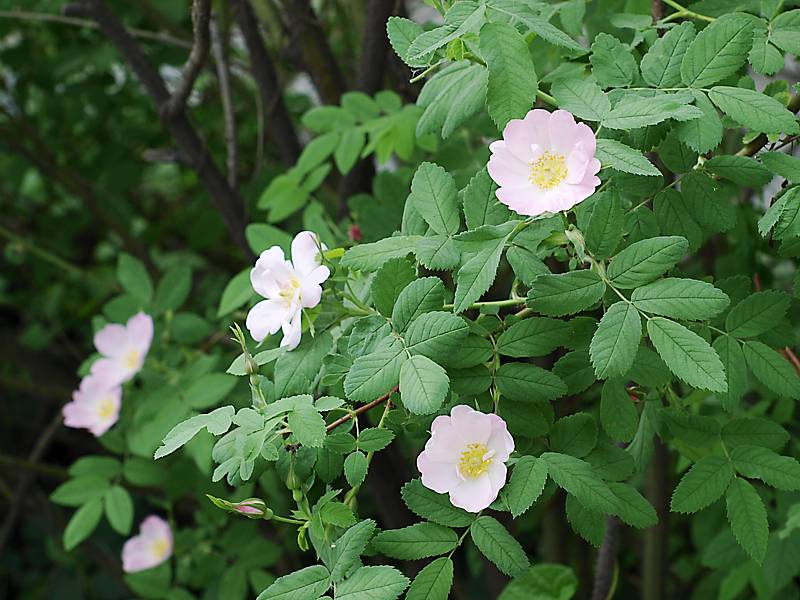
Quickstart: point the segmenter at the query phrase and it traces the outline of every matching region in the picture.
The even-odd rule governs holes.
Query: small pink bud
[[[268,510],[271,514],[271,510],[267,508],[265,502],[258,498],[249,498],[230,505],[232,510],[249,518],[258,519],[264,518]]]
[[[360,242],[362,238],[362,233],[360,227],[356,222],[350,225],[348,232],[349,239],[353,241]]]

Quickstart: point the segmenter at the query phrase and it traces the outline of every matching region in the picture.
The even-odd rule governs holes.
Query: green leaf
[[[681,84],[680,69],[682,61],[686,52],[696,35],[694,26],[690,21],[685,21],[679,25],[668,31],[661,37],[656,39],[641,61],[641,71],[643,79],[651,86],[659,88],[677,87]]]
[[[573,495],[567,493],[565,505],[567,519],[574,532],[593,546],[598,549],[602,543],[605,536],[605,530],[606,520],[601,512],[591,510],[582,505]]]
[[[63,543],[65,551],[70,551],[88,537],[94,530],[99,522],[103,512],[103,501],[99,498],[93,498],[81,506],[71,517],[64,531],[63,538]]]
[[[409,580],[399,571],[393,567],[382,565],[380,566],[363,566],[347,579],[337,586],[335,600],[396,600],[409,584]]]
[[[452,560],[448,557],[440,557],[425,566],[416,576],[412,582],[406,594],[406,600],[447,600],[453,583],[454,569]]]
[[[408,65],[412,67],[423,67],[427,65],[429,57],[422,57],[413,61],[408,55],[408,51],[413,41],[425,31],[420,25],[409,19],[395,16],[390,16],[387,22],[387,35],[390,43],[396,54]]]
[[[408,200],[428,224],[434,232],[444,235],[453,235],[459,232],[460,220],[457,199],[457,191],[453,177],[441,167],[429,162],[423,162],[416,171],[411,185],[411,193]]]
[[[492,0],[486,4],[489,9],[513,20],[518,20],[530,30],[546,41],[554,45],[563,47],[576,52],[585,52],[584,48],[577,42],[543,18],[526,3],[514,2],[504,2],[500,0]]]
[[[442,235],[432,235],[434,236],[424,237],[419,240],[416,246],[415,251],[417,259],[421,264],[431,270],[452,270],[456,268],[460,261],[460,254],[456,245],[451,237]]]
[[[730,301],[726,294],[711,284],[698,280],[674,278],[665,278],[635,289],[632,294],[631,299],[635,307],[644,312],[680,319],[693,320],[707,320],[717,315],[726,309]]]
[[[147,270],[142,262],[129,254],[122,252],[119,256],[117,264],[117,279],[124,290],[138,300],[141,304],[148,304],[153,296],[153,285]]]
[[[753,26],[751,17],[738,13],[723,15],[703,29],[690,44],[683,58],[680,69],[681,79],[685,85],[696,88],[707,87],[733,74],[742,66],[751,47]]]
[[[727,386],[724,368],[717,354],[705,340],[685,327],[673,321],[659,317],[654,317],[647,322],[648,334],[658,353],[673,373],[684,382],[697,388],[718,392],[726,392]]]
[[[676,235],[687,239],[689,250],[693,252],[697,250],[703,241],[703,230],[694,218],[694,213],[686,195],[672,188],[668,188],[659,193],[654,200],[654,209],[661,233]]]
[[[793,457],[781,456],[766,448],[757,446],[741,445],[732,449],[730,453],[732,463],[737,472],[746,477],[759,479],[768,485],[780,490],[789,491],[800,491],[800,463]]]
[[[761,446],[777,451],[789,441],[790,437],[786,430],[778,424],[770,420],[758,417],[739,417],[730,420],[723,426],[721,432],[722,440],[726,447],[731,448],[742,445]]]
[[[50,496],[50,500],[56,504],[64,506],[79,506],[91,500],[102,497],[109,488],[109,483],[108,479],[97,475],[81,475],[67,481],[56,488]]]
[[[327,568],[321,565],[313,565],[278,578],[269,587],[259,594],[256,600],[295,600],[316,599],[327,591],[330,585],[330,574]]]
[[[624,96],[605,117],[602,122],[602,126],[610,129],[627,130],[644,127],[657,124],[671,118],[686,121],[702,116],[701,110],[687,104],[675,95],[664,95],[644,97],[632,95]]]
[[[88,455],[80,458],[71,465],[68,470],[70,476],[74,478],[79,478],[85,476],[91,476],[104,479],[111,479],[118,476],[121,473],[122,465],[118,459],[110,456],[96,456]],[[81,484],[80,487],[76,485],[76,489],[86,487]],[[62,484],[60,488],[67,484]],[[54,496],[51,495],[51,501]]]
[[[637,73],[636,61],[628,48],[616,38],[606,33],[601,32],[597,35],[592,43],[590,61],[592,65],[592,72],[596,80],[604,87],[624,87],[633,82]]]
[[[254,297],[255,293],[251,287],[250,276],[250,267],[240,272],[229,281],[222,294],[217,312],[217,317],[225,316],[237,309]]]
[[[600,379],[624,375],[631,368],[639,346],[642,330],[641,319],[638,312],[634,306],[627,302],[617,302],[608,309],[601,320],[590,344],[590,358],[596,375]]]
[[[490,116],[501,132],[510,120],[522,118],[532,108],[538,89],[536,74],[527,43],[515,27],[502,23],[485,23],[480,30],[480,50],[489,70],[487,94],[487,103]]]
[[[356,129],[344,131],[339,139],[339,143],[334,152],[334,159],[336,166],[340,173],[347,174],[353,167],[357,161],[362,151],[366,141],[365,133]]]
[[[800,133],[800,128],[793,113],[777,100],[762,93],[747,89],[727,86],[716,86],[709,91],[709,97],[724,113],[740,124],[751,129],[768,133]]]
[[[754,31],[753,45],[748,55],[748,59],[754,70],[758,73],[765,75],[773,75],[784,67],[784,56],[769,40],[769,32],[765,29],[759,28]]]
[[[351,487],[356,487],[362,484],[365,479],[369,465],[365,454],[357,450],[347,456],[344,462],[344,471],[346,480]]]
[[[460,344],[466,337],[469,331],[466,322],[461,318],[450,313],[435,311],[425,313],[416,318],[407,328],[405,338],[407,350],[412,354],[420,354],[437,361],[441,362],[449,355],[457,350]]]
[[[611,168],[621,172],[647,176],[660,176],[661,172],[640,152],[622,143],[615,140],[602,138],[597,140],[596,151],[596,157],[603,166]]]
[[[192,276],[191,268],[187,265],[180,264],[171,268],[164,274],[157,287],[153,304],[153,312],[156,314],[162,314],[168,311],[178,309],[186,300],[191,290]]]
[[[758,493],[752,485],[746,481],[737,477],[731,483],[726,492],[726,510],[731,529],[736,539],[749,556],[755,560],[758,564],[762,563],[767,550],[769,532],[766,508]]]
[[[696,462],[682,478],[673,493],[671,501],[671,508],[672,512],[689,513],[694,513],[708,506],[720,498],[725,492],[734,476],[733,469],[730,462],[724,457],[709,455]]]
[[[573,597],[578,587],[578,579],[570,568],[562,565],[550,564],[539,564],[531,567],[523,574],[510,582],[503,591],[498,600],[568,600]]]
[[[449,388],[449,379],[444,368],[425,356],[417,355],[412,357],[404,363],[401,369],[399,386],[403,404],[412,414],[423,415],[435,413],[440,409],[447,395]]]
[[[474,515],[452,505],[446,494],[439,494],[423,486],[419,479],[414,479],[405,484],[401,490],[401,495],[407,507],[414,513],[420,517],[439,524],[454,527],[465,527],[470,525],[475,518]]]
[[[346,251],[340,262],[341,265],[355,270],[376,271],[389,259],[404,257],[413,252],[421,236],[398,236],[386,238],[373,243],[356,245]]]
[[[603,428],[612,439],[627,442],[631,441],[636,433],[639,423],[639,416],[636,407],[627,392],[622,381],[618,379],[610,379],[604,383],[601,396],[600,413],[600,420]]]
[[[288,414],[288,425],[298,442],[304,446],[316,448],[321,448],[324,444],[326,432],[325,426],[325,422],[321,414],[314,408],[310,406],[300,406]]]
[[[385,262],[376,274],[370,287],[370,292],[376,309],[385,316],[391,316],[396,300],[403,289],[409,284],[416,279],[416,270],[411,262],[404,258],[395,258]]]
[[[473,176],[469,183],[463,191],[463,209],[467,226],[471,230],[486,225],[499,225],[511,220],[511,211],[496,198],[497,185],[490,177],[487,170],[483,168]]]
[[[633,288],[649,283],[673,267],[686,253],[688,249],[688,244],[685,238],[678,236],[664,236],[639,241],[632,244],[616,255],[611,261],[607,270],[608,277],[615,286],[625,289]]]
[[[558,347],[564,346],[567,338],[571,333],[571,328],[568,322],[560,320],[547,318],[527,318],[512,325],[497,338],[496,347],[500,354],[513,357],[534,357],[547,355]]]
[[[719,176],[730,180],[742,187],[762,187],[772,180],[773,174],[764,166],[753,158],[734,155],[721,155],[716,156],[705,162],[704,166],[711,172]]]
[[[756,337],[778,326],[784,318],[792,300],[789,295],[778,291],[768,290],[762,292],[758,292],[750,295],[732,308],[726,317],[725,326],[729,334],[739,338]]]
[[[328,562],[330,569],[330,577],[336,583],[342,581],[357,562],[359,557],[364,551],[375,530],[376,524],[374,520],[367,519],[350,526],[331,546]]]
[[[506,499],[513,517],[516,518],[526,512],[541,495],[547,480],[547,463],[532,456],[522,456],[515,465],[510,480],[505,489]]]
[[[557,376],[551,372],[531,364],[513,362],[503,364],[497,371],[495,375],[496,384],[501,394],[509,399],[530,402],[544,402],[558,398],[566,394],[568,390],[566,384]]]
[[[577,313],[590,307],[597,303],[604,294],[606,286],[600,278],[594,271],[586,270],[581,270],[555,275],[543,275],[535,280],[527,298],[527,306],[540,313],[550,316],[560,316]]]
[[[427,312],[440,311],[444,304],[444,285],[438,277],[426,277],[414,281],[407,285],[400,293],[394,305],[392,312],[392,325],[399,332],[404,332],[408,325],[420,315]]]
[[[715,148],[721,142],[723,134],[723,125],[716,109],[704,92],[696,90],[692,90],[696,107],[703,111],[703,117],[677,124],[675,129],[678,139],[689,148],[699,153],[705,153]]]
[[[106,491],[103,498],[106,517],[114,530],[121,535],[129,535],[132,524],[134,507],[132,499],[128,491],[120,486],[116,485]]]
[[[776,151],[770,152],[762,152],[758,157],[767,168],[775,174],[785,178],[794,184],[800,183],[800,159],[785,153]]]
[[[502,572],[511,577],[519,575],[529,567],[529,561],[525,552],[516,539],[510,535],[503,525],[493,518],[485,515],[476,519],[470,527],[470,533],[473,541],[479,550]]]
[[[595,258],[604,260],[611,256],[623,237],[624,215],[621,205],[619,195],[614,189],[596,194],[592,212],[585,234],[586,247]]]
[[[446,13],[444,25],[433,30],[424,32],[413,41],[408,51],[409,59],[418,60],[431,54],[436,50],[446,45],[457,38],[469,32],[475,31],[484,20],[485,8],[482,4],[468,0],[453,5]]]
[[[797,40],[800,33],[800,10],[791,10],[778,15],[771,24],[772,30],[770,38],[773,43],[780,48],[785,51],[795,55],[800,55],[800,41]]]
[[[724,409],[729,412],[735,412],[739,407],[739,402],[747,389],[748,385],[747,367],[742,349],[738,341],[729,336],[720,336],[713,342],[713,348],[720,357],[725,370],[728,387],[728,391],[719,393]]]
[[[372,452],[381,450],[388,446],[394,438],[395,434],[392,430],[373,427],[361,429],[358,439],[358,445],[361,450],[367,452]]]
[[[203,429],[214,435],[221,435],[227,431],[231,425],[235,410],[233,406],[225,406],[216,409],[210,413],[195,416],[178,424],[170,430],[164,438],[161,445],[154,454],[154,459],[158,459],[170,454],[187,443]]]
[[[186,387],[182,395],[188,405],[192,408],[200,410],[207,409],[220,403],[231,391],[235,386],[238,380],[221,373],[209,373],[199,377]]]
[[[454,313],[460,313],[469,308],[471,304],[479,299],[491,286],[495,279],[497,271],[507,236],[499,237],[484,244],[481,250],[464,263],[456,275],[456,289],[454,303]]]
[[[761,342],[755,341],[749,341],[744,344],[744,355],[747,365],[759,381],[774,393],[780,396],[793,399],[800,399],[800,378],[792,365],[776,351]]]
[[[565,79],[552,83],[551,92],[556,99],[560,108],[570,112],[580,119],[591,121],[602,121],[612,108],[609,99],[599,86],[590,81],[582,79]]]
[[[584,412],[579,412],[558,419],[552,426],[549,434],[550,440],[550,449],[556,452],[582,458],[591,452],[597,443],[598,430],[596,421],[592,415]]]
[[[399,383],[400,370],[407,357],[405,349],[401,341],[392,337],[385,338],[372,353],[356,358],[345,379],[344,386],[345,393],[349,399],[355,402],[368,402],[389,392]]]
[[[428,133],[438,133],[443,138],[447,138],[468,119],[484,107],[485,103],[488,75],[488,70],[481,65],[462,60],[449,65],[437,73],[426,82],[417,100],[417,105],[425,110],[417,123],[416,133],[418,138]]]
[[[375,536],[371,544],[376,551],[388,557],[404,560],[415,560],[443,554],[448,552],[455,548],[458,541],[458,536],[454,530],[434,523],[424,522],[399,529],[387,530],[382,531]]]
[[[619,517],[622,521],[631,526],[640,529],[644,529],[652,526],[658,523],[658,517],[656,512],[652,505],[634,488],[627,484],[615,482],[609,482],[608,486],[617,499],[615,515]]]
[[[558,486],[574,496],[582,505],[591,510],[607,514],[615,514],[618,510],[616,497],[606,483],[595,473],[590,464],[580,459],[567,455],[550,452],[546,452],[539,457],[546,462],[548,467],[548,474]]]

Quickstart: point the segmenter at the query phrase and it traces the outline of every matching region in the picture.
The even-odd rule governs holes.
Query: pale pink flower
[[[83,378],[78,389],[73,392],[73,400],[65,405],[62,410],[65,426],[73,428],[83,428],[89,430],[96,438],[102,435],[116,423],[119,417],[122,390],[119,385],[96,373],[92,373]]]
[[[484,414],[465,405],[459,405],[452,408],[450,416],[438,416],[432,423],[430,437],[423,452],[416,458],[423,485],[437,493],[448,493],[452,504],[470,512],[478,512],[489,506],[496,498],[506,481],[507,469],[505,463],[514,449],[514,442],[503,419],[495,414]]]
[[[584,123],[576,123],[572,114],[563,110],[557,110],[552,113],[541,109],[533,109],[522,119],[510,120],[503,132],[503,139],[492,143],[490,149],[492,153],[487,168],[492,179],[500,186],[496,193],[498,200],[521,215],[534,216],[568,210],[591,195],[601,182],[596,175],[600,169],[600,163],[595,157],[596,140],[593,131]]]
[[[108,324],[97,332],[94,337],[95,346],[102,357],[92,364],[92,373],[97,373],[107,380],[120,384],[129,380],[141,370],[153,338],[153,320],[149,315],[139,312],[128,320],[126,325],[116,324]]]
[[[275,334],[280,328],[284,332],[280,346],[293,350],[300,343],[302,309],[315,307],[320,302],[322,291],[321,284],[331,275],[327,266],[321,266],[320,249],[327,249],[313,232],[303,231],[296,235],[291,246],[291,260],[286,260],[282,249],[278,246],[273,246],[261,254],[250,274],[251,283],[254,290],[266,299],[255,305],[248,314],[246,324],[253,338],[260,342],[268,335]]]
[[[127,540],[122,549],[122,565],[125,572],[135,572],[153,568],[163,563],[171,556],[173,547],[173,536],[169,524],[163,519],[155,515],[151,515],[144,519],[140,526],[140,534]]]

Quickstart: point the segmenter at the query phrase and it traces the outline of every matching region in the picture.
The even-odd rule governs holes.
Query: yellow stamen
[[[152,552],[159,560],[164,558],[168,553],[170,548],[169,543],[166,539],[160,539],[155,541],[152,545]]]
[[[530,162],[530,170],[529,181],[533,184],[542,189],[548,190],[554,188],[566,178],[568,173],[565,156],[547,151],[542,154],[538,159]]]
[[[294,298],[297,291],[300,287],[301,283],[298,278],[293,276],[289,280],[284,288],[280,290],[279,295],[286,303],[290,303]]]
[[[132,370],[138,368],[139,365],[140,355],[139,351],[135,349],[130,349],[126,354],[123,360],[124,365],[128,368]]]
[[[113,399],[109,395],[100,402],[98,409],[98,414],[102,419],[106,419],[110,418],[113,414],[115,410]]]
[[[467,444],[467,449],[462,452],[460,458],[458,465],[458,471],[463,477],[473,479],[483,474],[493,462],[492,456],[487,456],[488,448],[483,444],[477,443]]]

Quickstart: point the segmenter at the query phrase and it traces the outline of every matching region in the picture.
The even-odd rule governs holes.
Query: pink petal
[[[417,467],[421,474],[421,480],[424,486],[439,493],[445,493],[457,486],[461,480],[458,475],[455,462],[447,462],[433,459],[427,451],[423,451],[417,458]]]
[[[527,183],[530,172],[530,166],[516,157],[505,147],[496,147],[497,142],[491,146],[494,150],[487,164],[487,169],[491,178],[500,186],[519,186]]]
[[[458,486],[450,490],[449,495],[451,503],[455,506],[470,512],[476,513],[486,508],[496,499],[498,491],[495,491],[488,476],[484,475],[473,479],[463,479]]]
[[[487,444],[488,449],[494,452],[493,458],[494,462],[493,464],[504,463],[509,457],[514,450],[514,441],[507,428],[506,422],[500,417],[494,414],[488,415],[491,425],[491,432]]]
[[[537,216],[546,212],[550,212],[547,207],[541,201],[539,197],[541,193],[533,184],[528,183],[527,185],[518,187],[501,187],[496,191],[496,195],[499,201],[507,206],[519,215],[532,216]]]
[[[503,132],[503,138],[509,151],[521,161],[528,162],[531,158],[531,144],[537,144],[544,149],[550,147],[550,137],[548,125],[551,113],[542,109],[535,109],[528,112],[522,120],[511,120],[506,126]]]
[[[129,319],[126,326],[129,344],[133,345],[140,353],[143,361],[148,351],[152,341],[154,327],[152,317],[142,312],[140,312]]]
[[[451,410],[452,424],[453,428],[464,441],[468,444],[476,443],[481,444],[486,444],[490,436],[492,427],[491,420],[488,415],[477,411],[466,405],[458,405]],[[463,451],[463,448],[458,450]]]
[[[106,325],[97,332],[94,337],[94,344],[98,351],[105,356],[114,356],[120,351],[124,350],[124,346],[127,340],[127,333],[126,328],[122,325],[113,323]]]
[[[567,176],[564,182],[571,184],[575,184],[580,183],[583,179],[592,157],[579,150],[575,150],[568,155],[566,160],[567,172]]]

